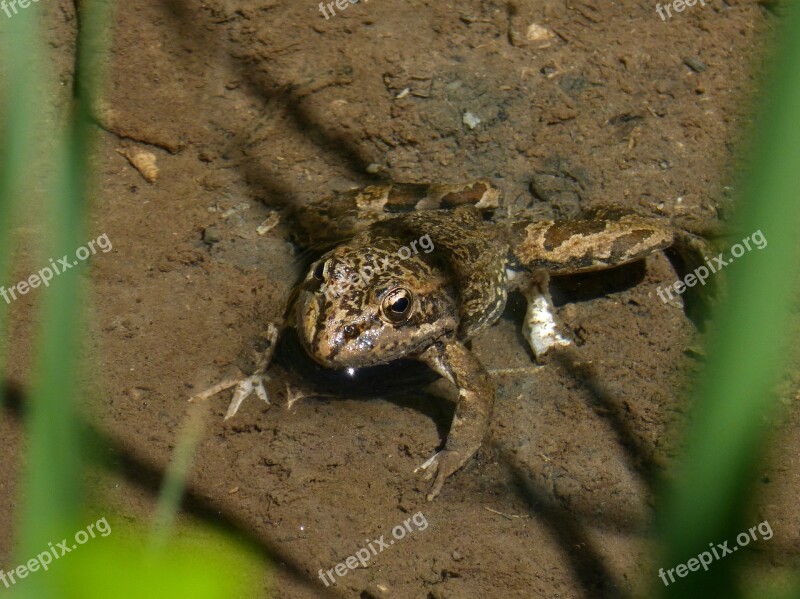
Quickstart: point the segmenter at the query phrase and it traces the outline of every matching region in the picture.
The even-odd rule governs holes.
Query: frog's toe
[[[414,470],[417,472],[424,471],[423,480],[429,481],[434,480],[426,497],[427,501],[432,501],[440,492],[446,479],[460,468],[467,461],[460,452],[446,449],[438,452]]]
[[[189,398],[189,401],[203,401],[209,399],[218,393],[232,387],[236,388],[232,399],[226,412],[225,419],[229,419],[235,415],[244,400],[250,395],[254,393],[263,401],[270,404],[264,384],[269,379],[267,375],[263,374],[255,374],[244,379],[234,378],[227,379]]]
[[[253,393],[260,399],[268,404],[270,404],[264,385],[269,378],[266,374],[256,374],[237,382],[236,390],[230,403],[225,416],[226,420],[234,416],[245,399]]]
[[[437,452],[422,464],[416,468],[415,467],[414,473],[425,471],[423,475],[423,480],[429,480],[435,473],[438,467],[437,459],[441,452]]]

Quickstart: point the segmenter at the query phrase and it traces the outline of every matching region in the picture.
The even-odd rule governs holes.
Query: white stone
[[[531,23],[528,28],[526,34],[527,41],[538,42],[549,41],[555,37],[553,32],[546,28],[536,23]]]

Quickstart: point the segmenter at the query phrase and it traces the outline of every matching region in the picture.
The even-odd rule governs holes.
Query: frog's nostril
[[[358,336],[358,332],[357,328],[353,325],[346,325],[343,329],[345,339],[352,339]]]

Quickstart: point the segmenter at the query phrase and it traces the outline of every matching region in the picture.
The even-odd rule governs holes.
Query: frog
[[[192,397],[192,401],[205,400],[226,389],[235,388],[225,419],[234,417],[243,401],[252,394],[270,404],[264,385],[277,341],[286,328],[294,328],[305,351],[319,366],[353,373],[360,369],[407,359],[421,361],[457,389],[458,399],[444,446],[415,470],[430,484],[425,498],[430,502],[440,494],[446,480],[471,460],[489,433],[496,392],[491,376],[469,344],[471,340],[499,320],[511,292],[521,292],[527,303],[522,332],[537,361],[549,351],[574,343],[556,320],[549,284],[551,276],[599,271],[638,261],[656,252],[674,248],[682,256],[699,259],[705,252],[704,240],[662,218],[603,207],[569,219],[500,218],[502,191],[488,180],[480,179],[458,185],[385,183],[348,191],[309,203],[301,213],[295,233],[297,244],[324,249],[296,286],[284,323],[267,323],[264,348],[254,372],[249,376],[227,379]]]

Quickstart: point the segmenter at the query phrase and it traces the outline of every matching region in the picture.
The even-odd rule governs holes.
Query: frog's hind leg
[[[633,262],[672,245],[675,239],[675,230],[665,221],[603,209],[587,214],[584,218],[558,221],[545,221],[515,224],[512,228],[512,250],[515,261],[524,268],[535,271],[543,270],[551,274],[572,274],[600,270]]]
[[[609,209],[598,209],[579,219],[516,223],[510,227],[512,262],[516,269],[562,275],[602,270],[640,260],[657,251],[667,250],[679,258],[672,261],[679,277],[704,263],[711,247],[704,239],[671,225],[668,221]],[[702,323],[714,301],[720,293],[722,281],[710,280],[689,297],[689,304],[685,304],[687,315],[702,330]],[[529,319],[536,303],[529,298]],[[693,303],[701,307],[693,311]],[[539,304],[545,301],[539,298]]]
[[[549,275],[542,270],[535,274],[530,283],[522,290],[527,302],[527,307],[523,329],[523,333],[537,359],[544,355],[550,349],[557,346],[566,346],[571,344],[570,340],[559,333],[554,311],[554,306],[549,291]]]
[[[389,219],[405,213],[426,210],[436,210],[453,208],[463,205],[471,205],[481,210],[491,210],[498,207],[501,194],[500,190],[484,179],[462,184],[412,184],[392,183],[373,185],[332,195],[306,204],[295,211],[298,226],[294,232],[297,242],[307,247],[328,247],[351,238],[374,223]]]
[[[674,236],[672,228],[657,220],[606,210],[598,210],[580,219],[518,223],[511,227],[512,255],[515,269],[533,272],[532,279],[520,287],[528,303],[523,332],[534,354],[538,358],[554,347],[570,345],[570,340],[559,333],[548,288],[549,274],[570,274],[605,269],[635,261],[672,245]]]

